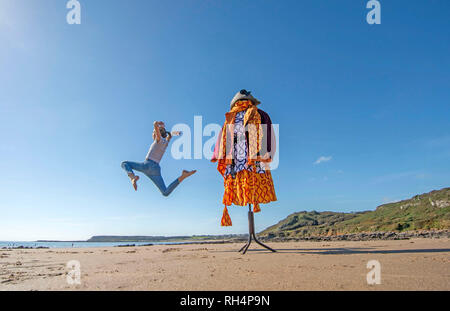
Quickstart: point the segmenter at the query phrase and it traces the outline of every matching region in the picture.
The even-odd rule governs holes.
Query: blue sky
[[[176,178],[182,169],[197,169],[198,173],[175,190],[169,198],[162,197],[150,180],[141,177],[139,192],[134,192],[119,164],[124,160],[143,161],[150,144],[153,120],[164,120],[168,126],[178,123],[193,124],[195,114],[203,117],[203,123],[222,123],[230,101],[236,91],[247,87],[262,102],[261,106],[280,127],[280,164],[273,174],[278,201],[267,206],[256,216],[257,230],[261,230],[294,212],[305,210],[357,211],[373,209],[380,204],[449,186],[450,166],[450,2],[446,0],[422,1],[381,1],[382,25],[367,25],[366,0],[316,1],[166,1],[82,0],[82,25],[67,25],[65,0],[0,0],[0,220],[0,240],[84,239],[101,234],[132,235],[168,235],[245,233],[247,229],[246,207],[231,207],[233,227],[221,228],[223,183],[214,165],[207,160],[173,160],[168,152],[161,164],[166,183]]]

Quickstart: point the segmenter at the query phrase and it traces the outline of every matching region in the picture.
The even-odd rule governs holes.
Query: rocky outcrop
[[[312,236],[294,237],[286,237],[283,235],[277,235],[273,233],[264,236],[264,235],[259,236],[260,239],[264,241],[282,242],[291,241],[358,241],[381,240],[404,240],[414,238],[450,238],[450,230],[422,230],[420,231],[414,231],[396,232],[392,231],[386,232],[377,232],[345,234],[335,235]]]

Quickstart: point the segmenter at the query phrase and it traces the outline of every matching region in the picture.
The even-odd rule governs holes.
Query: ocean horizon
[[[190,243],[190,241],[172,242],[136,242],[132,241],[122,242],[98,242],[76,241],[43,241],[39,242],[35,241],[0,241],[0,249],[17,248],[19,247],[30,248],[92,248],[113,247],[131,245],[140,246],[152,244],[156,245],[173,244],[183,244]]]

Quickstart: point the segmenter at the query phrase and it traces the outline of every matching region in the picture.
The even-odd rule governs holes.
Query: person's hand
[[[180,131],[175,131],[171,133],[173,137],[174,136],[181,136],[182,134],[182,132]]]

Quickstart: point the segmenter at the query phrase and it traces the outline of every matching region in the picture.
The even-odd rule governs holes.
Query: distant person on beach
[[[189,171],[183,169],[181,176],[175,179],[167,188],[161,174],[161,169],[159,163],[165,152],[169,143],[173,136],[177,136],[181,135],[181,132],[174,132],[170,133],[165,130],[165,124],[160,121],[155,121],[152,136],[154,140],[148,152],[144,162],[134,162],[126,161],[122,162],[121,166],[127,173],[131,181],[133,187],[137,192],[137,182],[140,178],[134,174],[134,171],[138,171],[144,173],[147,177],[151,179],[161,192],[163,196],[169,196],[176,187],[186,178],[197,172],[195,170]]]

